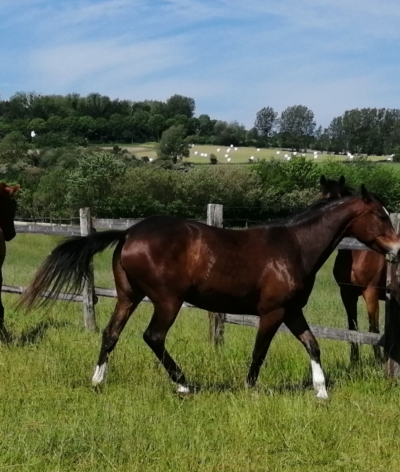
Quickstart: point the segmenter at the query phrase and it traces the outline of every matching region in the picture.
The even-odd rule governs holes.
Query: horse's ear
[[[362,198],[365,203],[370,203],[371,201],[371,196],[367,189],[366,188],[364,184],[362,184],[361,187],[361,192]]]
[[[320,184],[323,186],[325,186],[327,182],[327,181],[324,175],[321,175],[320,180]]]
[[[339,183],[342,187],[345,183],[345,178],[342,174],[339,179]]]

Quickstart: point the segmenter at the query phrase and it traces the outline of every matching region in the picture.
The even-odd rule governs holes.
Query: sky
[[[287,106],[304,105],[313,110],[318,125],[328,126],[331,120],[348,109],[370,107],[400,108],[400,0],[117,0],[0,0],[0,95],[3,100],[20,91],[44,94],[65,94],[74,92],[84,95],[94,92],[116,98],[137,101],[145,99],[165,100],[172,95],[179,94],[194,98],[196,102],[196,115],[207,114],[214,118],[229,121],[236,120],[248,127],[253,126],[257,110],[270,105],[280,114]]]

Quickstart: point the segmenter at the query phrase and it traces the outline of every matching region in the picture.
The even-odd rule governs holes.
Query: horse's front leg
[[[292,308],[287,310],[283,321],[289,329],[303,345],[307,351],[310,357],[313,385],[317,398],[324,399],[328,399],[328,395],[325,382],[325,377],[322,369],[320,357],[320,349],[318,343],[310,329],[307,322],[304,317],[303,312],[301,308]]]

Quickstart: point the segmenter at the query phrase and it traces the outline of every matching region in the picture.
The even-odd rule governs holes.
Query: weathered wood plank
[[[93,226],[97,229],[120,229],[122,230],[127,229],[141,221],[140,219],[111,219],[93,218]]]
[[[56,298],[54,295],[50,297],[50,292],[45,292],[40,296],[47,298],[51,298],[63,301],[83,302],[83,297],[80,295],[75,296],[70,294],[64,293],[60,293]],[[2,292],[7,293],[14,294],[18,294],[18,295],[22,294],[26,287],[22,286],[17,286],[3,285],[2,288]]]
[[[27,223],[16,221],[15,224],[16,233],[44,234],[50,235],[71,236],[77,236],[81,234],[79,226],[67,225],[52,224],[44,223]]]
[[[321,326],[317,325],[310,325],[310,328],[314,335],[317,337],[333,340],[342,341],[353,342],[361,344],[380,345],[383,343],[383,335],[379,334],[355,331],[351,331],[346,329]],[[259,317],[248,315],[241,315],[225,314],[225,322],[228,323],[237,325],[257,328],[259,323]],[[290,332],[286,326],[282,325],[278,331],[290,333]]]
[[[354,238],[346,237],[341,241],[337,247],[337,249],[359,250],[365,250],[370,251],[371,249],[366,246],[365,245]]]

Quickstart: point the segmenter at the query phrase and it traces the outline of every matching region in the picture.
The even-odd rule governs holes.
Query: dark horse
[[[266,226],[244,230],[232,230],[222,229],[195,222],[164,216],[149,217],[125,231],[108,231],[70,238],[56,247],[46,260],[20,300],[20,306],[29,309],[38,304],[40,295],[49,289],[54,296],[65,286],[77,293],[81,290],[83,278],[87,276],[90,263],[94,255],[112,245],[117,244],[113,257],[113,269],[117,294],[117,303],[113,314],[104,331],[98,362],[92,380],[93,385],[99,385],[104,379],[108,357],[115,346],[123,329],[132,313],[146,295],[154,305],[154,314],[142,337],[163,365],[171,378],[178,386],[178,392],[187,394],[190,390],[183,373],[165,348],[165,339],[184,301],[211,312],[259,315],[260,321],[247,382],[249,386],[255,385],[262,364],[274,335],[283,322],[302,343],[310,356],[313,382],[317,397],[327,398],[324,375],[321,367],[319,346],[304,317],[302,309],[307,303],[317,272],[344,236],[353,236],[379,252],[396,256],[400,249],[400,241],[383,206],[362,186],[361,196],[319,202],[302,214]]]
[[[386,275],[387,263],[384,256],[376,252],[355,250],[339,250],[334,264],[333,275],[340,288],[340,293],[348,318],[348,326],[350,330],[358,330],[357,315],[357,304],[359,296],[363,296],[367,308],[369,323],[369,332],[379,333],[379,300],[385,300],[386,292]],[[340,177],[339,181],[331,180],[321,176],[320,182],[321,186],[321,197],[338,198],[354,194],[354,190],[346,186],[344,176]],[[353,362],[359,360],[359,345],[351,342],[351,352],[350,357]],[[373,346],[376,361],[382,361],[381,347]]]
[[[0,183],[0,340],[7,340],[9,337],[6,329],[4,325],[4,309],[1,298],[1,290],[3,279],[1,270],[6,256],[6,242],[11,241],[16,235],[14,223],[15,214],[17,205],[16,201],[13,197],[19,189],[19,186],[9,186],[4,183]]]

